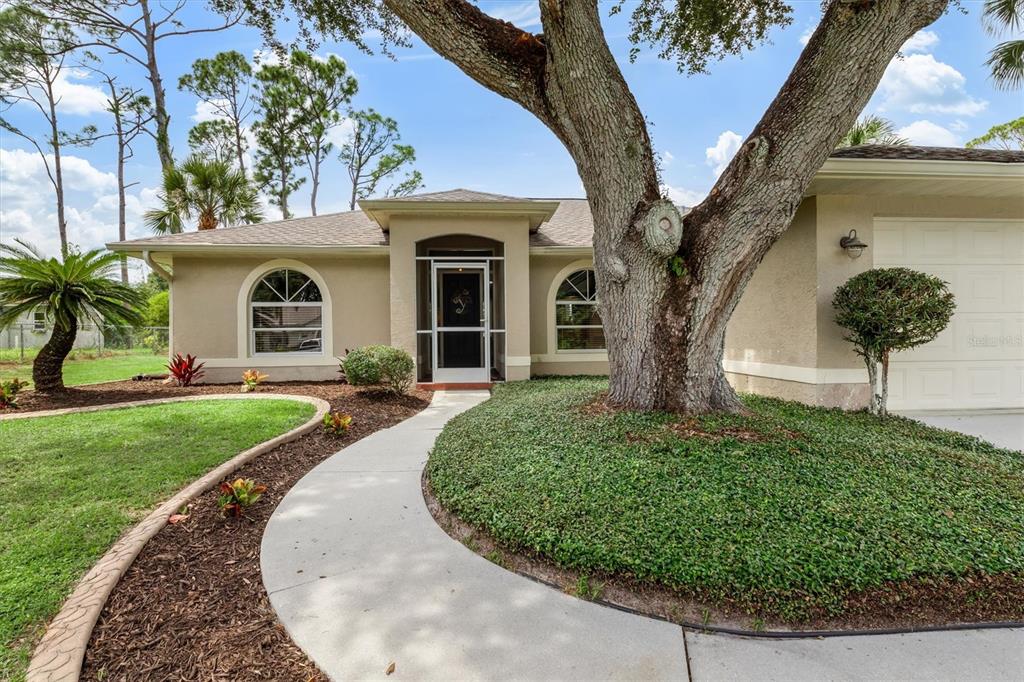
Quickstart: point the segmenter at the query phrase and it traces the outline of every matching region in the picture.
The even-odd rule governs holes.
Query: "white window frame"
[[[237,305],[237,360],[231,360],[242,366],[250,360],[259,358],[261,367],[283,366],[330,365],[336,364],[333,349],[332,301],[327,283],[317,270],[302,261],[281,258],[265,262],[250,271],[239,290]],[[322,301],[311,305],[321,305],[321,337],[320,352],[299,351],[255,353],[254,337],[252,333],[252,295],[256,287],[264,277],[273,272],[282,269],[295,270],[309,277],[320,291]]]
[[[552,323],[551,347],[556,354],[568,354],[607,355],[607,348],[560,348],[558,344],[558,330],[563,329],[603,329],[603,325],[567,325],[558,323],[558,307],[568,305],[593,305],[596,309],[599,305],[598,292],[594,292],[592,300],[578,301],[558,300],[557,293],[570,276],[582,271],[594,271],[593,262],[588,261],[584,264],[580,262],[571,264],[558,273],[553,283],[552,292],[553,304],[548,312]],[[586,297],[590,295],[581,293]]]

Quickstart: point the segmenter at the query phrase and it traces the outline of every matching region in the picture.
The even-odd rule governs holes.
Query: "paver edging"
[[[7,415],[0,416],[0,420],[48,416],[199,400],[284,399],[308,403],[316,408],[314,415],[305,423],[287,432],[243,451],[191,483],[160,505],[135,526],[123,534],[80,580],[57,614],[50,622],[43,637],[35,648],[26,676],[27,682],[73,681],[79,678],[87,646],[94,626],[107,600],[123,574],[131,565],[148,540],[166,525],[168,517],[194,498],[216,485],[224,476],[258,456],[308,433],[318,427],[331,406],[326,400],[309,396],[271,393],[249,393],[177,397]]]

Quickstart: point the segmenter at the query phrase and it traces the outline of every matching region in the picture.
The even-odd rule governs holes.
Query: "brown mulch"
[[[485,530],[468,524],[440,505],[430,488],[429,479],[424,475],[423,492],[430,512],[440,527],[454,539],[493,563],[557,588],[569,594],[576,594],[583,576],[590,592],[584,598],[683,625],[702,627],[712,626],[754,632],[777,631],[846,631],[1002,622],[1024,622],[1024,576],[1017,574],[979,575],[894,582],[846,596],[840,607],[838,616],[819,610],[810,610],[798,621],[782,622],[747,606],[700,594],[678,590],[620,575],[586,574],[558,566],[545,557],[527,551],[515,551],[504,546]]]
[[[186,519],[166,526],[148,542],[111,595],[93,631],[83,667],[82,680],[327,680],[326,676],[295,645],[277,621],[260,577],[259,554],[262,533],[273,511],[290,488],[311,468],[342,448],[378,430],[396,424],[428,406],[431,392],[418,390],[399,398],[333,382],[265,384],[261,392],[300,394],[327,399],[333,408],[353,415],[352,428],[339,438],[318,430],[264,454],[232,473],[229,478],[252,478],[269,489],[240,519],[223,518],[217,508],[217,489],[206,492],[188,506]],[[124,382],[71,390],[75,406],[181,395],[234,392],[236,385],[171,388],[156,382]],[[32,407],[44,409],[69,405],[37,402]]]

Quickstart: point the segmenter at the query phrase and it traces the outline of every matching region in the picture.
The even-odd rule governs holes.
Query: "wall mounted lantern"
[[[851,229],[847,236],[842,237],[839,244],[842,249],[845,250],[848,256],[853,259],[859,258],[868,245],[859,239],[855,229]]]

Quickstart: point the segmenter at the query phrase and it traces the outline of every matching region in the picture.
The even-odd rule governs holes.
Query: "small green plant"
[[[507,564],[505,557],[501,551],[495,549],[487,552],[484,556],[487,560],[501,567],[506,568]]]
[[[681,256],[677,255],[673,255],[668,262],[668,267],[670,272],[677,277],[682,277],[686,275],[687,270],[685,262]]]
[[[603,591],[604,584],[594,581],[586,574],[581,574],[578,579],[574,589],[575,595],[580,598],[585,600],[592,601],[599,599]]]
[[[15,409],[18,407],[17,402],[17,394],[23,390],[29,383],[16,378],[10,379],[12,380],[0,382],[0,409]]]
[[[324,415],[323,422],[324,431],[336,436],[341,436],[348,432],[351,427],[353,419],[351,415],[343,413],[339,411],[331,411]]]
[[[404,394],[411,388],[414,381],[414,361],[407,351],[384,345],[369,345],[349,351],[341,361],[341,370],[349,384],[356,386],[380,386],[397,395]]]
[[[954,295],[949,291],[946,283],[939,278],[906,268],[883,268],[868,270],[853,277],[835,291],[832,304],[836,311],[835,322],[848,331],[844,338],[852,343],[857,354],[863,358],[867,367],[872,395],[870,405],[871,412],[883,417],[887,416],[888,373],[890,352],[909,349],[931,341],[948,326],[956,307]],[[878,368],[881,364],[880,392],[876,390],[879,384]]]
[[[222,514],[226,516],[239,517],[244,516],[244,509],[257,502],[266,490],[266,486],[256,484],[253,479],[243,479],[239,478],[230,483],[226,482],[221,484],[218,502]]]
[[[259,385],[268,378],[268,375],[260,373],[258,369],[250,369],[243,372],[241,392],[252,392],[256,391]]]

